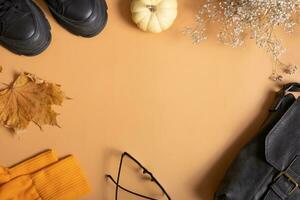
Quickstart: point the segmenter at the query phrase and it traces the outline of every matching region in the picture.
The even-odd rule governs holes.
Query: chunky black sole
[[[57,11],[50,6],[48,6],[50,11],[57,22],[67,30],[72,33],[79,36],[86,37],[93,37],[99,34],[105,27],[107,23],[108,19],[107,6],[105,0],[100,0],[98,4],[96,4],[100,7],[95,9],[101,9],[101,13],[103,13],[103,15],[97,15],[97,17],[95,21],[100,23],[95,24],[98,26],[90,26],[85,29],[86,28],[83,27],[87,25],[83,23],[82,24],[70,21],[60,14],[56,12]],[[92,30],[88,29],[92,28]]]
[[[41,31],[38,33],[39,37],[37,41],[30,41],[30,38],[27,42],[28,42],[24,48],[16,46],[14,41],[9,40],[5,38],[0,38],[0,44],[7,49],[12,52],[19,55],[32,56],[33,56],[37,55],[41,53],[50,45],[52,37],[51,34],[51,27],[49,23],[41,9],[32,1],[30,0],[25,0],[29,2],[28,4],[31,8],[34,15],[34,16],[38,16],[36,17],[37,23],[37,25],[40,26],[38,30]]]

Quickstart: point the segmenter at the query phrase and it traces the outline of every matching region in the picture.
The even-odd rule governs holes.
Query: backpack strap
[[[289,92],[300,92],[300,83],[294,82],[293,83],[289,83],[283,86],[281,90],[276,94],[276,99],[274,104],[270,109],[270,111],[276,111],[278,109],[282,102],[284,96]]]
[[[299,189],[300,181],[300,158],[298,155],[292,162],[289,167],[285,170],[281,172],[274,178],[273,182],[270,186],[268,191],[267,192],[265,197],[264,200],[293,200],[300,199],[300,187]]]

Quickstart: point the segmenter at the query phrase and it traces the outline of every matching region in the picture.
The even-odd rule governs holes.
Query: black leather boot
[[[50,10],[54,17],[61,25],[72,33],[85,37],[92,37],[96,35],[102,31],[106,24],[107,20],[107,6],[105,0],[45,0]]]
[[[0,43],[5,47],[16,54],[33,56],[38,54],[47,48],[51,40],[50,26],[44,15],[38,7],[30,0],[0,0]]]

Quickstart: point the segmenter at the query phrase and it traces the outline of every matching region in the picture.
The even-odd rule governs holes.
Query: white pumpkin
[[[167,29],[172,25],[177,15],[177,0],[132,0],[131,4],[131,8],[132,18],[139,28],[145,31],[157,33]]]

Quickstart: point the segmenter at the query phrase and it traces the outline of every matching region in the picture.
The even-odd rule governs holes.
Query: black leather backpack
[[[278,92],[275,103],[271,109],[269,115],[257,136],[243,148],[230,167],[225,176],[220,187],[216,193],[214,199],[217,200],[300,200],[300,112],[300,98],[296,99],[294,95],[287,92],[300,92],[300,83],[291,83],[286,85]]]

